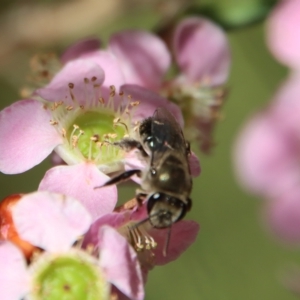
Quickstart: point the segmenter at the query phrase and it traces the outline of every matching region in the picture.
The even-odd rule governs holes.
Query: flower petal
[[[183,20],[176,28],[174,38],[174,46],[175,56],[178,64],[191,82],[196,82],[202,80],[209,79],[212,85],[224,84],[228,76],[230,64],[230,55],[228,42],[225,34],[221,28],[207,19],[198,17],[192,17]]]
[[[107,225],[111,226],[112,227],[117,228],[125,224],[128,219],[124,213],[109,213],[105,215],[101,217],[100,217],[93,222],[88,231],[85,235],[83,240],[82,247],[85,248],[90,245],[94,245],[92,246],[97,247],[99,246],[99,231],[102,226]]]
[[[241,184],[251,192],[266,195],[275,195],[288,189],[299,181],[298,153],[298,147],[290,136],[283,133],[280,124],[276,123],[271,117],[265,113],[256,116],[248,122],[245,127],[240,133],[235,147],[234,156],[235,166],[237,177]]]
[[[97,64],[85,59],[79,59],[68,62],[46,87],[37,90],[35,93],[48,101],[63,101],[68,104],[73,105],[74,101],[82,105],[93,101],[98,100],[97,90],[100,94],[100,89],[96,90],[94,85],[100,86],[104,80],[104,72]],[[71,82],[74,86],[71,92],[69,85]]]
[[[50,125],[49,121],[51,119],[48,111],[43,106],[41,102],[34,100],[23,100],[17,102],[6,108],[0,112],[0,171],[7,174],[12,174],[24,172],[38,164],[46,158],[58,144],[62,143],[62,139],[57,133],[54,127]]]
[[[61,58],[61,62],[64,64],[68,63],[69,61],[74,60],[84,55],[94,51],[99,50],[101,42],[98,38],[88,38],[82,40],[71,46],[62,54]]]
[[[117,287],[119,290],[131,299],[136,300],[140,300],[144,299],[144,291],[143,280],[141,270],[136,253],[129,245],[126,239],[115,230],[108,226],[103,226],[100,230],[99,234],[100,254],[100,265],[103,269],[106,275],[107,280]]]
[[[150,235],[154,238],[158,245],[154,251],[155,255],[154,262],[155,265],[163,265],[175,260],[194,243],[197,237],[200,228],[198,223],[190,220],[182,220],[177,223],[173,224],[171,228],[171,233],[169,245],[167,251],[167,255],[164,257],[163,253],[169,228],[163,229],[155,229],[151,230]]]
[[[300,6],[300,2],[296,0],[290,0],[288,1],[279,1],[278,4],[272,12],[269,18],[267,25],[267,41],[270,49],[273,54],[279,61],[288,66],[295,69],[300,69],[300,37],[299,33],[300,29],[300,20],[299,16]]]
[[[45,190],[53,192],[60,193],[76,198],[82,203],[91,214],[94,220],[97,218],[113,211],[117,201],[117,189],[115,185],[101,188],[93,189],[97,187],[101,186],[109,180],[109,177],[102,173],[91,163],[84,163],[71,166],[58,166],[51,169],[46,173],[39,186],[39,190]]]
[[[132,31],[125,31],[118,33],[111,37],[109,44],[109,49],[118,57],[122,68],[126,78],[126,82],[130,84],[137,84],[155,90],[159,88],[161,84],[162,78],[166,72],[170,64],[171,59],[169,51],[163,41],[156,36],[146,31],[130,30]]]
[[[165,108],[172,113],[175,118],[182,128],[184,123],[182,114],[180,108],[175,104],[169,101],[165,98],[151,91],[137,85],[126,84],[121,87],[121,91],[123,91],[125,96],[131,96],[133,101],[137,101],[141,102],[134,108],[132,120],[134,122],[143,120],[148,117],[152,116],[157,108],[161,107]]]
[[[103,84],[107,88],[113,85],[116,89],[118,91],[121,85],[125,84],[125,78],[123,72],[122,72],[119,60],[110,52],[106,51],[95,51],[90,53],[83,56],[82,58],[84,58],[98,65],[104,70],[105,74],[105,78]]]
[[[87,231],[92,221],[91,216],[80,202],[71,197],[47,192],[36,192],[31,194],[25,195],[22,198],[12,209],[12,213],[15,226],[19,234],[24,240],[28,241],[34,245],[50,251],[66,251],[75,242],[78,237]]]
[[[298,185],[282,194],[277,196],[275,199],[271,199],[268,201],[264,211],[263,217],[267,227],[275,236],[283,241],[288,243],[300,245],[300,202],[299,204],[300,192],[299,185]]]
[[[300,103],[299,99],[300,89],[300,72],[298,71],[296,72],[291,72],[287,79],[283,82],[277,92],[271,105],[270,110],[273,115],[274,121],[284,130],[288,130],[290,135],[292,133],[295,137],[300,138],[299,116],[300,112]]]
[[[26,267],[26,263],[22,253],[16,246],[9,242],[4,241],[0,241],[0,270],[1,268],[0,277],[0,282],[1,300],[16,300],[23,299],[29,288],[29,277],[27,273]]]

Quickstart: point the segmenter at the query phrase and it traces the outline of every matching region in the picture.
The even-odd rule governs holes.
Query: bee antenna
[[[171,226],[169,226],[166,239],[165,242],[164,248],[163,251],[163,256],[165,257],[167,256],[167,252],[169,245],[171,234]]]

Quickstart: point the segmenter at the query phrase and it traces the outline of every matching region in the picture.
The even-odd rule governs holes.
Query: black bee
[[[141,184],[135,196],[139,202],[147,201],[148,221],[156,228],[165,228],[182,219],[191,208],[192,201],[189,197],[192,189],[192,180],[188,160],[190,153],[189,143],[186,142],[180,126],[170,112],[163,108],[159,108],[155,112],[153,116],[146,119],[139,125],[137,139],[126,138],[112,144],[119,146],[127,151],[138,148],[148,163],[147,169],[141,170],[138,169],[127,171],[111,179],[105,185],[115,184],[128,179],[134,175],[138,175],[141,179]]]

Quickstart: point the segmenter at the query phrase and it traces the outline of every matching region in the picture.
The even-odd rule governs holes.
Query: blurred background
[[[162,299],[249,300],[255,299],[272,300],[293,300],[297,297],[282,286],[282,277],[289,268],[300,262],[298,251],[288,248],[271,237],[262,226],[261,213],[264,203],[243,192],[235,181],[232,165],[232,149],[236,136],[242,125],[252,113],[267,104],[276,90],[277,86],[285,76],[287,71],[272,58],[265,46],[264,21],[274,1],[266,0],[214,0],[208,1],[114,0],[109,1],[95,0],[46,0],[42,1],[26,0],[2,1],[0,5],[0,109],[19,99],[20,89],[24,84],[29,71],[29,60],[33,54],[52,51],[59,53],[67,46],[81,37],[100,36],[105,42],[111,33],[128,28],[147,29],[159,32],[166,32],[170,24],[185,15],[196,14],[204,14],[212,18],[226,29],[232,50],[232,68],[228,86],[229,94],[223,110],[224,120],[218,124],[215,137],[217,144],[212,154],[208,156],[198,153],[202,164],[202,175],[195,180],[192,196],[193,208],[187,217],[200,223],[201,230],[196,243],[176,261],[163,267],[156,267],[149,275],[146,291],[146,300]],[[50,166],[48,161],[21,175],[0,175],[0,199],[12,193],[35,191],[45,172]],[[121,199],[132,198],[135,186],[121,188]]]

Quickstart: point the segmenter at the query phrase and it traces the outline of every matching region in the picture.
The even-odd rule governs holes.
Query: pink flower
[[[131,210],[127,208],[118,213],[116,212],[109,214],[99,218],[91,225],[90,229],[85,236],[83,243],[83,247],[87,247],[88,245],[101,246],[98,235],[99,230],[102,226],[107,225],[114,227],[119,232],[126,237],[128,241],[136,251],[143,270],[145,279],[149,270],[150,270],[156,265],[163,265],[175,260],[193,243],[195,242],[199,230],[199,226],[196,222],[188,220],[182,220],[173,224],[171,228],[159,229],[154,228],[148,221],[141,224],[136,227],[135,225],[147,219],[146,205],[144,202],[143,206],[136,209]],[[170,240],[166,250],[166,244],[168,237],[169,231],[170,230]]]
[[[43,99],[29,99],[18,101],[0,112],[0,145],[2,150],[0,154],[0,171],[9,174],[24,172],[43,161],[53,150],[68,164],[50,169],[42,180],[39,189],[66,194],[81,200],[96,218],[104,207],[112,212],[117,200],[117,192],[115,186],[106,187],[102,189],[94,190],[94,186],[100,186],[108,180],[107,174],[124,170],[124,166],[134,162],[119,148],[109,143],[121,139],[125,136],[135,136],[135,128],[137,123],[153,114],[157,107],[165,107],[172,112],[180,124],[184,122],[179,108],[162,97],[141,87],[129,85],[123,85],[120,92],[111,87],[108,98],[101,97],[110,89],[104,82],[108,79],[97,61],[81,58],[68,62],[46,87],[40,89],[35,92],[35,96]],[[124,81],[116,80],[119,86]],[[117,69],[115,65],[111,65],[111,69]],[[113,81],[114,72],[110,77]]]
[[[267,42],[271,52],[279,61],[292,69],[300,69],[300,37],[299,33],[300,27],[300,20],[299,16],[300,6],[300,2],[297,0],[285,0],[283,1],[278,1],[278,4],[272,12],[268,20],[267,27]]]
[[[175,57],[175,61],[179,67],[181,74],[169,81],[161,80],[160,85],[157,81],[152,83],[153,77],[157,79],[162,79],[170,65],[170,56],[157,37],[138,31],[132,31],[122,32],[113,36],[109,44],[109,49],[118,57],[123,61],[123,70],[130,70],[130,79],[135,78],[139,78],[143,80],[140,84],[159,91],[182,108],[186,123],[186,134],[189,139],[198,139],[201,144],[201,149],[205,152],[209,152],[213,142],[211,137],[214,124],[218,116],[218,111],[222,104],[222,100],[224,96],[224,92],[221,86],[226,82],[228,75],[230,63],[229,47],[224,33],[221,28],[204,18],[193,17],[185,19],[178,24],[175,30],[173,41],[173,45]],[[136,49],[141,49],[146,42],[152,47],[147,47],[147,51],[141,51],[139,56],[134,55]],[[156,67],[153,61],[160,62],[160,68]],[[150,65],[152,71],[147,74],[144,70],[150,69]]]
[[[266,110],[254,116],[240,133],[235,150],[235,160],[238,179],[247,189],[267,199],[263,215],[267,227],[278,237],[284,241],[296,244],[300,242],[299,215],[300,205],[299,199],[300,191],[300,176],[299,165],[300,143],[300,127],[299,123],[300,109],[299,101],[300,89],[300,78],[299,74],[300,60],[300,39],[299,35],[300,25],[300,20],[298,16],[300,8],[300,2],[296,0],[280,1],[271,13],[267,23],[267,42],[271,52],[280,62],[291,68],[289,77],[276,94],[274,100]]]
[[[262,196],[268,200],[264,216],[270,229],[278,236],[285,241],[296,243],[300,243],[300,232],[297,219],[300,216],[297,211],[300,206],[299,198],[300,192],[300,170],[299,165],[300,143],[300,128],[299,123],[300,107],[299,103],[300,85],[300,78],[297,74],[293,74],[282,86],[277,93],[273,102],[268,109],[252,118],[241,132],[238,138],[234,155],[238,179],[248,190]]]
[[[199,138],[202,142],[202,148],[207,152],[212,144],[211,135],[214,125],[218,117],[218,111],[222,104],[224,93],[222,86],[227,80],[230,62],[229,46],[225,35],[221,28],[204,18],[194,17],[185,19],[176,27],[173,42],[176,62],[180,68],[181,74],[170,81],[165,81],[164,77],[171,65],[171,54],[162,40],[158,37],[148,32],[135,30],[125,31],[114,34],[109,41],[107,50],[97,50],[96,40],[88,40],[80,42],[69,49],[62,57],[63,62],[79,57],[89,59],[102,65],[100,57],[105,53],[106,56],[112,56],[117,59],[126,83],[139,85],[161,93],[180,106],[183,110],[190,138]],[[195,125],[197,130],[192,130]]]
[[[92,217],[79,202],[70,197],[46,192],[39,192],[26,195],[13,207],[13,217],[16,228],[21,237],[46,251],[36,255],[27,269],[24,257],[18,249],[9,242],[1,242],[0,247],[0,263],[2,274],[0,283],[1,295],[3,299],[12,300],[34,295],[41,300],[46,292],[62,296],[66,292],[71,293],[75,297],[80,295],[80,289],[84,287],[85,293],[96,295],[102,299],[108,299],[109,287],[106,281],[110,282],[131,299],[143,299],[144,295],[141,271],[135,253],[128,245],[127,241],[113,229],[107,226],[102,227],[99,233],[100,246],[97,253],[100,253],[98,258],[78,248],[70,248],[78,238],[87,231],[92,221]],[[71,276],[70,269],[72,273],[78,272],[78,276]],[[62,288],[68,285],[68,289]],[[117,246],[119,251],[115,251]]]

